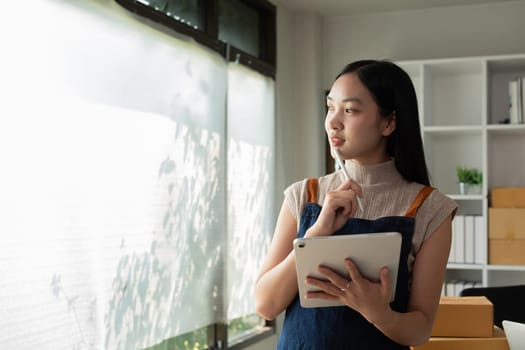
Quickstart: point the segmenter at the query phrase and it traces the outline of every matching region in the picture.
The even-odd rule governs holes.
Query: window
[[[238,0],[219,0],[218,22],[219,24],[219,40],[230,44],[235,47],[242,49],[247,53],[255,57],[260,57],[260,42],[259,38],[260,32],[261,20],[261,16],[257,10],[249,6]]]
[[[153,28],[116,5],[98,1],[69,2],[41,0],[30,13],[21,13],[11,4],[0,16],[6,26],[19,28],[20,22],[29,20],[36,27],[22,28],[15,33],[0,32],[5,49],[0,84],[3,100],[0,110],[0,154],[3,170],[0,183],[0,256],[0,308],[4,316],[0,321],[0,343],[4,348],[103,349],[200,349],[229,346],[265,329],[267,325],[252,312],[251,288],[273,225],[274,80],[242,65],[229,62],[213,50]]]
[[[276,57],[276,7],[267,0],[116,0],[119,4],[128,9],[178,32],[191,36],[197,41],[213,49],[228,59],[248,66],[268,76],[275,77]]]

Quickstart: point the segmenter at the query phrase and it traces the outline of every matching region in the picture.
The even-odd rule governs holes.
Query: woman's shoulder
[[[426,192],[426,195],[420,207],[421,214],[422,213],[427,213],[424,216],[432,217],[432,213],[436,213],[438,211],[443,211],[449,214],[454,211],[457,207],[457,203],[448,196],[443,193],[437,188],[432,186],[428,186],[414,182],[410,182],[405,184],[405,191],[410,192],[414,199],[421,193]]]
[[[306,184],[308,180],[307,178],[294,182],[287,187],[284,192],[287,196],[291,195],[295,197],[296,197],[306,188]]]
[[[437,189],[434,189],[423,203],[417,213],[416,220],[416,225],[420,224],[421,226],[425,227],[423,237],[421,237],[421,241],[428,239],[431,235],[441,224],[445,219],[449,217],[453,218],[459,205],[455,201]]]
[[[290,210],[295,218],[298,219],[307,200],[307,190],[308,178],[294,182],[287,187],[284,191],[284,200]]]
[[[433,190],[428,197],[428,204],[432,206],[444,207],[457,208],[457,203],[451,198],[445,194],[441,192],[438,188],[434,188]]]

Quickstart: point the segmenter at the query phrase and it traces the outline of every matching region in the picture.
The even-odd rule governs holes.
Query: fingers
[[[318,269],[321,274],[327,277],[327,278],[334,286],[340,290],[344,290],[348,289],[350,281],[346,278],[340,275],[340,274],[329,268],[321,265]]]
[[[391,288],[392,290],[392,285],[390,273],[389,269],[387,267],[383,267],[380,272],[380,281],[381,289],[382,293],[385,297],[390,298]]]
[[[379,272],[379,283],[376,284],[379,289],[380,294],[382,299],[389,300],[391,293],[392,283],[389,269],[387,267],[383,267]],[[357,266],[351,259],[345,259],[345,264],[348,270],[349,275],[353,285],[357,288],[364,288],[370,281],[362,275]]]
[[[362,211],[363,209],[360,199],[362,196],[362,191],[360,185],[354,181],[349,179],[336,189],[335,193],[344,193],[351,197],[348,198],[352,203],[355,209],[352,215],[354,215],[357,210],[357,205]]]
[[[322,279],[310,276],[307,277],[305,282],[310,285],[317,287],[319,290],[315,291],[311,291],[307,292],[307,298],[311,298],[330,299],[332,300],[337,299],[345,295],[345,294],[350,287],[351,283],[348,279],[342,276],[333,270],[327,267],[323,266],[319,266],[318,271],[327,278],[326,279]]]
[[[323,207],[326,206],[332,207],[338,209],[343,214],[347,216],[355,214],[357,210],[357,193],[349,189],[345,189],[341,190],[337,189],[337,190],[326,193],[326,198]]]
[[[356,182],[354,181],[349,179],[342,183],[337,189],[338,190],[349,190],[354,192],[360,197],[362,197],[362,191],[360,185]]]
[[[337,298],[345,294],[347,287],[348,282],[337,285],[331,281],[319,279],[312,277],[307,277],[306,283],[319,289],[315,291],[307,291],[307,297],[312,298],[326,298],[326,295]]]
[[[306,293],[306,298],[311,299],[338,300],[344,304],[360,313],[368,320],[372,319],[386,310],[390,308],[391,280],[390,270],[384,266],[379,272],[379,281],[373,281],[362,275],[357,266],[350,258],[346,258],[345,263],[349,277],[325,266],[319,266],[318,270],[323,276],[323,278],[307,277],[306,283],[318,288],[314,291],[310,291]]]
[[[314,225],[316,232],[320,232],[320,235],[329,235],[343,227],[347,220],[355,215],[358,210],[359,205],[357,196],[360,195],[361,191],[359,185],[351,180],[350,179],[336,189],[326,193],[321,212],[318,219]],[[355,187],[355,191],[351,189]]]
[[[350,280],[346,280],[346,283],[344,288],[341,288],[341,291],[345,292],[349,289],[351,285],[351,281]]]
[[[345,265],[348,271],[351,280],[354,282],[360,281],[363,277],[360,272],[357,266],[351,259],[347,258],[346,260],[345,258]]]
[[[391,292],[391,279],[389,268],[383,267],[379,272],[379,281],[372,281],[361,274],[357,265],[348,257],[344,262],[348,272],[348,276],[343,275],[336,271],[326,266],[319,266],[318,270],[324,278],[307,277],[306,283],[319,288],[319,291],[308,293],[310,298],[336,299],[340,298],[344,298],[348,306],[352,307],[361,305],[362,301],[357,301],[363,298],[369,298],[374,295],[388,304]]]

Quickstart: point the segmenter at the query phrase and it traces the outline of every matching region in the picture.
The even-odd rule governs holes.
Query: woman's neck
[[[397,170],[394,162],[391,158],[383,162],[365,165],[353,160],[347,160],[345,164],[351,178],[360,184],[371,185],[383,183],[393,183],[403,181],[402,177]]]

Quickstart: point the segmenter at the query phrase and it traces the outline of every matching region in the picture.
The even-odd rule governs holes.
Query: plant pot
[[[479,185],[464,183],[460,182],[459,185],[459,193],[462,195],[477,195],[481,194],[481,185]]]
[[[467,193],[469,194],[476,195],[480,195],[482,191],[481,190],[481,185],[471,184],[469,184],[467,188]]]

